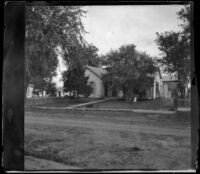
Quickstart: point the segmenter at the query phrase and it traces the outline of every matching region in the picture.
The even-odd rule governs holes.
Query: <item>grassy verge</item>
[[[101,109],[141,109],[158,110],[164,110],[173,111],[174,109],[173,101],[172,100],[156,99],[157,100],[145,101],[139,101],[135,103],[133,102],[128,102],[124,100],[113,100],[99,103],[82,107],[83,108],[88,108],[86,107]]]

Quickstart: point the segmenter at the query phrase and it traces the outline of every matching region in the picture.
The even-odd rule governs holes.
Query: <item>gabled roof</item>
[[[171,76],[163,76],[162,81],[176,81],[179,80],[175,77]]]
[[[158,67],[155,72],[151,74],[149,73],[147,73],[147,77],[151,77],[155,78],[157,72],[158,74],[160,79],[162,79],[162,75],[160,69]]]
[[[102,78],[103,75],[107,73],[108,72],[104,69],[99,67],[95,67],[87,65],[86,68],[88,69],[94,74],[100,78]]]
[[[29,84],[28,87],[34,87],[36,85],[32,84]]]

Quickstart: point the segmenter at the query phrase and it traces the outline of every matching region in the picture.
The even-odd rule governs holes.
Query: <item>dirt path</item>
[[[80,120],[80,118],[76,120],[77,119],[72,119],[68,118],[60,120],[59,118],[37,117],[30,116],[26,116],[25,119],[25,123],[32,123],[45,125],[60,126],[78,127],[87,128],[97,129],[110,130],[117,130],[130,131],[136,133],[148,133],[160,135],[165,135],[184,136],[190,136],[190,130],[191,129],[187,128],[183,130],[178,129],[174,129],[170,128],[171,129],[165,128],[148,126],[147,124],[141,125],[138,126],[138,125],[123,124],[107,122],[100,122],[92,120],[91,121],[85,120]]]

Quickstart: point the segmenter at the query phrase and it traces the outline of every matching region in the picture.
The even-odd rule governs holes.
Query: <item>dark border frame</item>
[[[200,11],[198,2],[190,1],[124,1],[116,0],[114,1],[53,1],[47,2],[43,1],[41,2],[9,2],[5,3],[4,10],[4,45],[3,68],[2,102],[3,128],[3,167],[5,171],[17,170],[20,171],[24,170],[24,35],[25,31],[24,26],[25,13],[24,15],[25,5],[163,5],[178,4],[182,5],[191,3],[193,13],[191,17],[192,25],[192,42],[191,63],[192,85],[191,89],[192,93],[192,109],[191,113],[192,117],[191,119],[192,129],[191,137],[192,149],[192,169],[199,170],[199,159],[197,151],[200,152],[198,147],[199,145],[199,132],[200,134],[199,125],[199,84],[200,86],[199,68],[197,62],[197,51],[199,50],[194,47],[199,45],[199,33],[196,31],[200,31],[197,24],[197,17]],[[91,172],[95,170],[87,170]],[[102,171],[101,169],[96,171]]]

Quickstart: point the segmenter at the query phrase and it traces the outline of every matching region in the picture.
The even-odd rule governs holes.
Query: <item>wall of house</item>
[[[161,95],[162,88],[161,90],[162,86],[162,79],[160,77],[159,72],[157,72],[155,73],[154,86],[154,96],[153,94],[154,98],[159,97],[161,97],[162,93]],[[159,95],[161,96],[157,96],[156,91],[156,83],[158,83],[158,87]]]
[[[150,87],[146,89],[146,97],[149,98],[153,98],[153,87]]]
[[[33,86],[29,85],[27,89],[26,97],[28,98],[32,98],[33,94]]]
[[[161,86],[161,97],[166,98],[170,98],[171,96],[171,94],[168,89],[168,84],[164,82]]]
[[[162,85],[161,86],[161,97],[166,98],[173,98],[175,96],[174,91],[176,88],[177,90],[177,82],[164,81]]]
[[[39,94],[39,96],[35,96],[33,93],[34,86],[33,85],[29,85],[27,89],[26,97],[28,98],[39,97],[47,97],[46,91],[44,90],[45,91],[40,91]]]
[[[89,70],[87,69],[86,68],[85,75],[88,76],[89,76],[88,82],[91,83],[89,82],[93,82],[93,91],[90,96],[91,97],[97,98],[102,97],[104,97],[104,88],[102,80],[97,76]]]

